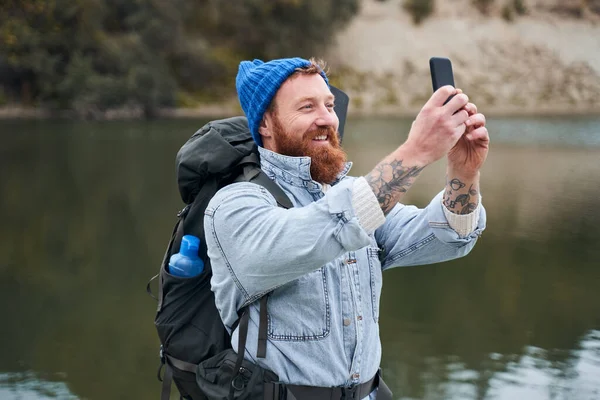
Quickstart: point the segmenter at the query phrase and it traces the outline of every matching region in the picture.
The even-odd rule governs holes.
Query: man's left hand
[[[452,149],[448,153],[448,168],[465,176],[472,176],[476,174],[482,166],[487,156],[489,148],[489,136],[486,126],[486,119],[484,115],[477,112],[477,107],[472,103],[468,103],[464,108],[469,115],[466,125],[466,129],[464,133]]]

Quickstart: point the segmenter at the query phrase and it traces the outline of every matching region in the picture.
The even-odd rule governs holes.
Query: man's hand
[[[421,110],[413,123],[408,139],[402,146],[414,154],[414,156],[423,166],[428,165],[444,157],[463,135],[466,129],[465,123],[469,117],[468,110],[464,108],[469,104],[468,98],[460,89],[456,89],[451,86],[444,86],[435,92]],[[447,104],[443,104],[451,95],[455,95]]]
[[[477,112],[477,107],[472,103],[468,103],[463,109],[470,115],[465,124],[467,129],[448,153],[447,180],[443,203],[449,211],[458,214],[468,214],[474,211],[479,203],[479,171],[487,156],[489,148],[489,135],[485,126],[486,120],[484,115]]]
[[[466,177],[476,175],[483,164],[487,156],[489,148],[489,136],[486,126],[486,119],[484,115],[477,112],[477,108],[474,103],[469,103],[463,108],[468,114],[469,118],[465,121],[466,129],[464,133],[450,150],[448,154],[448,168],[455,173],[459,173]]]
[[[466,131],[465,123],[469,117],[469,113],[465,108],[468,104],[468,97],[459,90],[449,86],[444,86],[435,92],[416,117],[406,142],[383,160],[365,177],[375,194],[384,213],[387,214],[401,199],[419,175],[423,168],[446,155],[456,144]],[[455,95],[447,104],[443,104],[451,95]]]

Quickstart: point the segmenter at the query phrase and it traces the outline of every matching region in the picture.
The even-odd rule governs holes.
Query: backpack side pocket
[[[214,355],[224,349],[230,347],[229,336],[222,323],[215,305],[214,295],[210,287],[210,266],[196,277],[184,278],[171,275],[166,270],[166,265],[161,269],[162,287],[162,306],[155,319],[155,323],[161,343],[166,354],[178,359],[195,364]]]

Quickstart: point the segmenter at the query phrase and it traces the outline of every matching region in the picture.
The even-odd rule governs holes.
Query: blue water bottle
[[[204,270],[204,264],[202,260],[198,255],[198,251],[200,243],[200,239],[192,235],[183,235],[181,243],[180,252],[172,255],[169,262],[169,271],[171,275],[182,277],[191,277],[199,275]]]

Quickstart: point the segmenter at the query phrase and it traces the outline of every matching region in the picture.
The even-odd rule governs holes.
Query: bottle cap
[[[180,253],[189,256],[198,256],[198,252],[200,241],[200,239],[195,236],[191,235],[183,235],[180,248]]]

